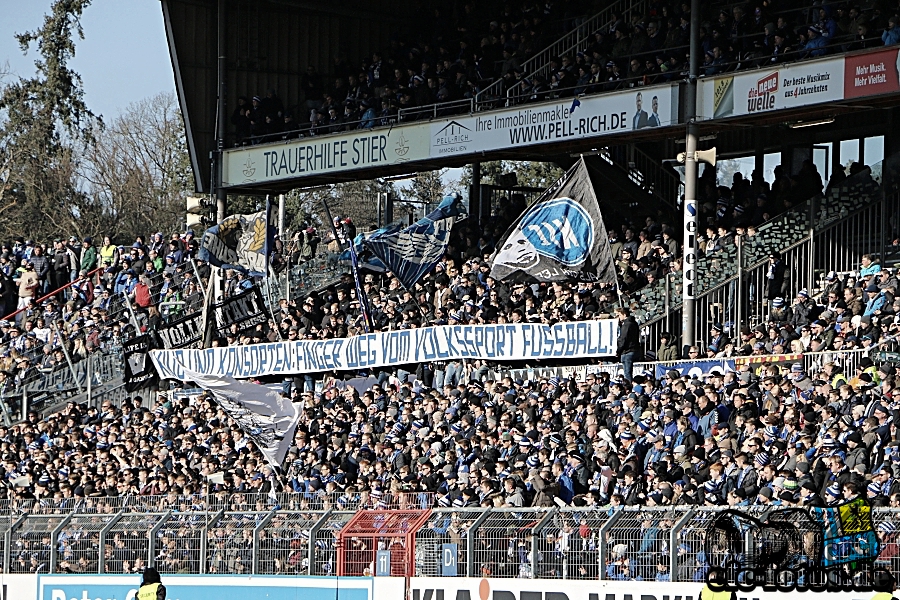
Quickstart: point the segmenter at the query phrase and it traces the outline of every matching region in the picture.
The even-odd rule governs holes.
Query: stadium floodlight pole
[[[697,81],[699,74],[700,42],[700,0],[691,0],[689,71],[685,100],[686,139],[685,144],[685,187],[683,205],[684,234],[683,239],[683,289],[682,293],[683,309],[682,346],[689,346],[695,344],[695,284],[696,276],[695,272],[697,233],[697,196],[698,166],[696,154],[698,142],[698,132],[696,123],[697,101]]]
[[[225,219],[227,194],[224,189],[224,156],[226,117],[225,113],[226,105],[225,98],[226,60],[225,56],[226,38],[225,0],[218,0],[217,15],[217,114],[216,137],[216,216],[217,222],[221,222]]]

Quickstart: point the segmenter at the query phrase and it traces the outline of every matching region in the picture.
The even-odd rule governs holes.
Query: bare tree
[[[171,93],[162,93],[129,105],[115,120],[96,134],[96,143],[88,149],[82,175],[93,206],[100,212],[98,226],[103,228],[102,232],[115,238],[120,243],[133,240],[137,234],[150,234],[160,228],[165,234],[184,228],[186,199],[193,188],[190,163],[186,145],[184,126],[175,95]]]

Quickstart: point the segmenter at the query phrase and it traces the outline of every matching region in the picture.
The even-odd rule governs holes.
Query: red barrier
[[[35,304],[39,304],[45,300],[50,298],[69,288],[82,279],[81,277],[39,298],[35,302]],[[4,320],[12,320],[17,315],[27,309],[19,309],[2,318]],[[89,278],[100,271],[104,269],[104,267],[98,267],[88,273],[87,277]]]

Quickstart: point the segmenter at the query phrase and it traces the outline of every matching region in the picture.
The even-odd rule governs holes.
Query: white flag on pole
[[[270,465],[279,469],[293,441],[293,437],[300,415],[298,408],[287,398],[282,395],[280,386],[266,386],[255,383],[240,381],[230,377],[221,377],[209,378],[192,371],[185,371],[185,379],[194,382],[212,394],[215,401],[227,414],[235,420],[245,434],[255,443]]]

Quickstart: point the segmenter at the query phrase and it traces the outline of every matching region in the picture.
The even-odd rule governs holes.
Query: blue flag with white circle
[[[616,279],[614,262],[596,194],[583,157],[559,180],[522,214],[505,235],[493,257],[491,274],[495,279],[532,282],[571,280],[614,283]]]

